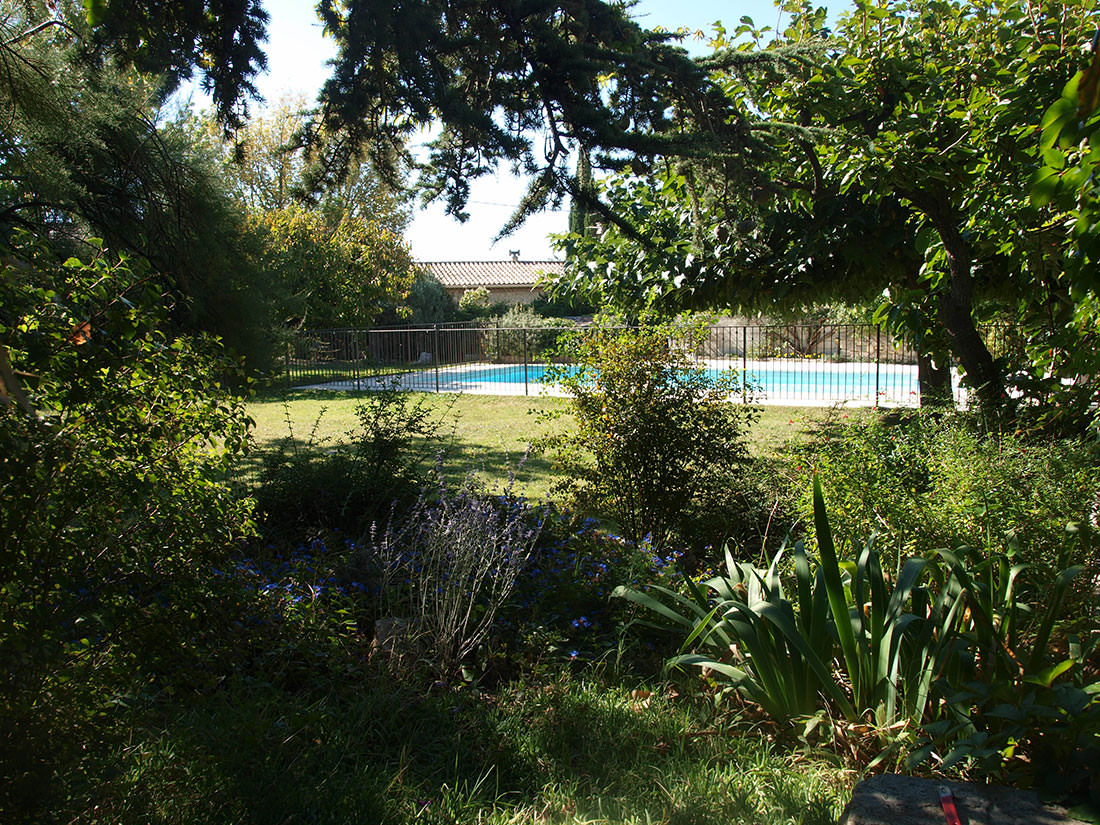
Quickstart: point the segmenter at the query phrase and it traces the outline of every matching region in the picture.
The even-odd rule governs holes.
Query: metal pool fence
[[[564,335],[586,335],[603,328],[577,326],[547,318],[547,326],[522,328],[464,324],[392,328],[315,330],[299,333],[286,347],[282,367],[285,386],[367,390],[388,386],[430,392],[476,392],[488,394],[535,394],[554,390],[541,379],[546,365],[564,363],[559,347]],[[844,402],[909,406],[919,403],[916,352],[892,340],[888,333],[874,325],[840,324],[776,324],[747,326],[712,325],[689,344],[670,340],[670,345],[687,347],[685,353],[700,367],[711,371],[737,370],[743,381],[755,389],[744,398],[779,403],[824,404]],[[984,331],[994,356],[1005,354],[1008,346],[1003,329],[992,328]]]

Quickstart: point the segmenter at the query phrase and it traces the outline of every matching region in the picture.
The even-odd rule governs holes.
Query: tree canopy
[[[83,5],[90,32],[81,45],[85,56],[96,64],[111,62],[132,65],[142,72],[162,79],[162,96],[166,96],[199,71],[203,88],[210,93],[221,121],[230,129],[240,128],[247,117],[249,101],[259,96],[253,79],[268,65],[262,44],[265,40],[268,17],[261,0],[178,0],[150,3],[139,0],[84,0]],[[65,11],[57,4],[51,4],[51,11],[55,16]]]
[[[201,120],[198,131],[220,156],[222,172],[235,196],[247,210],[258,212],[270,212],[296,206],[317,209],[329,225],[334,226],[344,219],[369,220],[399,237],[409,222],[409,208],[403,173],[398,174],[400,187],[384,181],[365,158],[355,159],[342,179],[320,192],[311,191],[308,185],[308,162],[301,144],[302,133],[310,121],[311,109],[302,95],[287,95],[271,103],[260,113],[254,114],[245,125],[234,133],[232,140],[223,140],[216,117],[207,115]]]
[[[882,317],[929,352],[956,357],[989,406],[1010,404],[1007,375],[975,328],[988,309],[1019,323],[1029,373],[1010,382],[1042,401],[1056,388],[1047,378],[1080,368],[1059,362],[1076,347],[1066,322],[1082,299],[1082,270],[1066,266],[1065,227],[1049,204],[1027,199],[1029,179],[1039,162],[1036,116],[1083,65],[1097,13],[1085,2],[992,4],[981,0],[886,0],[860,3],[832,30],[822,10],[799,5],[787,30],[764,37],[748,23],[717,37],[714,55],[692,60],[668,33],[648,31],[631,19],[628,5],[597,0],[493,0],[489,2],[323,0],[317,11],[340,53],[301,141],[313,159],[304,179],[311,190],[339,181],[364,153],[384,176],[399,170],[406,136],[428,123],[442,124],[420,184],[461,218],[473,179],[506,163],[532,176],[534,183],[504,233],[534,210],[569,195],[606,227],[602,237],[570,249],[586,266],[577,273],[621,294],[656,296],[672,306],[813,294],[816,289],[863,295],[889,290]],[[264,18],[257,2],[241,3],[223,20],[221,34],[237,44],[233,59],[210,62],[209,26],[194,18],[174,18],[165,44],[140,14],[128,33],[124,18],[129,0],[96,0],[89,18],[124,58],[155,61],[173,77],[199,66],[218,95],[223,122],[248,94]],[[599,198],[569,159],[578,151],[602,174],[630,169]],[[186,8],[211,10],[212,4],[191,0]]]
[[[278,283],[280,322],[296,328],[367,327],[391,304],[403,306],[417,274],[408,248],[401,238],[376,220],[346,214],[333,224],[318,210],[292,205],[280,209],[253,213],[249,219],[263,239],[262,265]]]
[[[84,242],[90,237],[102,239],[105,250],[144,257],[177,329],[212,331],[224,337],[237,352],[257,356],[263,348],[259,331],[268,321],[261,272],[253,266],[253,250],[242,219],[223,182],[213,156],[195,143],[185,129],[165,116],[160,106],[161,83],[130,69],[89,64],[84,54],[89,36],[79,20],[35,30],[34,22],[43,18],[33,7],[9,6],[0,26],[2,31],[0,101],[7,115],[0,129],[0,232],[8,245],[17,229],[47,237],[59,256],[90,254]]]
[[[245,223],[258,244],[257,265],[268,275],[278,325],[323,327],[368,326],[386,309],[402,312],[415,274],[411,253],[402,236],[409,218],[406,194],[383,181],[367,161],[361,158],[341,181],[316,194],[306,186],[307,161],[300,143],[302,129],[310,114],[302,97],[286,97],[252,118],[227,141],[213,116],[200,117],[190,124],[193,134],[219,157],[221,175],[247,218]]]
[[[570,237],[564,244],[575,266],[570,287],[599,290],[629,306],[758,308],[774,301],[884,295],[880,317],[942,363],[949,352],[963,365],[969,381],[991,408],[1008,403],[1007,364],[997,361],[976,327],[982,320],[1010,319],[1026,354],[1024,373],[1011,377],[1015,391],[1048,402],[1066,376],[1093,372],[1068,363],[1083,344],[1068,329],[1081,280],[1065,267],[1064,235],[1053,212],[1028,201],[1029,181],[1039,154],[1037,115],[1079,65],[1098,16],[1087,3],[1060,3],[1054,6],[913,0],[905,2],[860,3],[830,31],[820,11],[803,10],[766,49],[785,48],[810,38],[826,44],[820,63],[792,71],[782,84],[742,70],[728,74],[725,88],[734,99],[751,102],[759,118],[799,123],[803,131],[774,134],[774,150],[753,187],[745,187],[724,158],[682,159],[640,173],[635,169],[607,183],[605,193],[615,209],[631,218],[631,231],[610,224],[599,238]],[[738,47],[757,48],[758,36]]]
[[[670,33],[646,30],[630,17],[628,4],[601,0],[386,1],[368,0],[340,3],[324,0],[317,6],[327,34],[335,39],[339,53],[303,142],[313,157],[308,181],[317,190],[340,179],[365,155],[382,174],[400,172],[405,139],[426,124],[442,125],[420,179],[428,196],[445,198],[450,212],[463,217],[471,181],[505,163],[534,177],[530,190],[507,229],[546,204],[570,196],[587,199],[570,166],[571,152],[579,146],[597,153],[594,163],[602,169],[664,156],[736,155],[749,161],[766,148],[759,135],[776,125],[753,120],[732,103],[712,76],[714,69],[762,62],[777,66],[810,59],[799,49],[750,54],[729,50],[706,60],[693,60]],[[162,21],[171,33],[157,34],[154,15],[136,15],[131,27],[126,21],[133,0],[97,0],[100,38],[115,40],[117,54],[183,78],[200,66],[224,124],[234,127],[233,111],[248,99],[260,63],[255,57],[221,63],[205,43],[211,27],[201,22],[199,12],[212,13],[218,3],[192,0],[182,5],[191,13]],[[243,2],[220,22],[220,37],[237,44],[237,55],[252,55],[264,38],[259,1]]]

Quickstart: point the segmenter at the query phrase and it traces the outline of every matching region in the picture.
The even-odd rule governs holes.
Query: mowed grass
[[[441,459],[445,477],[453,484],[472,472],[491,488],[504,485],[514,476],[517,492],[544,501],[550,494],[555,472],[550,457],[532,448],[542,439],[567,430],[573,423],[567,398],[410,393],[412,399],[425,403],[439,423]],[[325,450],[348,441],[358,424],[355,411],[360,395],[338,391],[294,390],[260,396],[249,404],[249,413],[255,422],[253,463],[262,452],[277,448],[289,438],[299,445]],[[760,406],[760,416],[748,433],[752,453],[763,456],[808,433],[833,412],[828,408]]]

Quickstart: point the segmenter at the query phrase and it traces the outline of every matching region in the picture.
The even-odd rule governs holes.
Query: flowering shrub
[[[360,543],[333,535],[285,550],[257,552],[217,571],[218,576],[237,585],[241,615],[234,615],[229,624],[250,636],[237,647],[238,669],[259,668],[271,678],[302,666],[293,664],[310,653],[300,646],[304,634],[318,644],[311,627],[346,644],[367,645],[378,618],[401,618],[408,648],[417,648],[439,676],[451,677],[459,665],[472,664],[474,648],[482,644],[495,662],[515,665],[545,656],[589,661],[616,646],[622,623],[633,615],[633,607],[610,597],[615,587],[658,581],[674,587],[679,580],[679,552],[658,553],[646,541],[639,545],[600,530],[597,520],[533,507],[519,498],[487,496],[468,488],[445,492],[436,500],[424,498],[408,513]],[[260,641],[275,633],[277,640]]]
[[[379,615],[402,620],[411,642],[422,646],[436,674],[449,678],[488,636],[499,608],[508,598],[538,536],[542,519],[525,501],[508,496],[494,499],[482,495],[469,484],[454,492],[441,486],[432,499],[424,492],[406,515],[392,520],[381,534],[372,535],[358,554],[356,565],[377,591]]]
[[[639,586],[641,582],[658,581],[674,587],[679,575],[679,551],[657,552],[648,541],[636,544],[620,536],[601,531],[598,520],[566,512],[550,512],[544,521],[541,535],[517,581],[515,591],[500,612],[497,630],[499,640],[510,649],[539,657],[548,649],[572,660],[593,660],[616,645],[623,623],[630,619],[631,609],[621,601],[609,598],[618,586]]]

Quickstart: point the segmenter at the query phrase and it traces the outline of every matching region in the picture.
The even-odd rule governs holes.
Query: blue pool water
[[[864,396],[873,397],[876,391],[876,365],[867,363],[825,364],[819,361],[812,361],[788,366],[781,364],[750,366],[745,374],[744,381],[768,396],[813,397],[825,395],[849,398]],[[532,364],[525,367],[521,365],[505,365],[462,370],[455,378],[463,382],[491,384],[533,384],[546,383],[547,365]],[[879,393],[893,399],[900,400],[916,396],[918,389],[916,370],[893,367],[883,367],[878,370],[877,387]],[[724,371],[709,367],[703,371],[710,378],[718,378]]]

